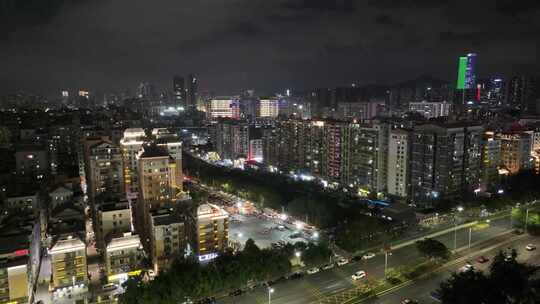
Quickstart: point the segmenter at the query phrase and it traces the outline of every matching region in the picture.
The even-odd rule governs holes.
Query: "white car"
[[[465,265],[458,270],[461,272],[465,272],[472,271],[474,270],[474,266],[471,265],[471,264],[467,264]]]
[[[375,254],[370,252],[367,253],[362,256],[363,261],[364,260],[370,259],[376,256],[375,255]]]
[[[309,275],[317,273],[321,270],[319,268],[315,267],[307,270],[307,274],[311,274]]]
[[[341,258],[337,260],[337,264],[338,266],[342,266],[348,264],[349,262],[350,261],[344,258]]]
[[[357,280],[364,278],[368,275],[367,274],[365,271],[361,270],[362,271],[358,271],[351,276],[352,280],[356,281]]]
[[[334,264],[332,263],[328,264],[327,264],[322,267],[323,270],[326,270],[334,268]]]
[[[529,244],[526,246],[526,250],[528,251],[532,251],[536,249],[536,246],[533,244]]]

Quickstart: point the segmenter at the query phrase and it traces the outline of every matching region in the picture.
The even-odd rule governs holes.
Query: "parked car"
[[[238,296],[242,294],[243,293],[241,289],[236,289],[238,290],[231,291],[229,294],[229,296]]]
[[[536,249],[536,246],[533,244],[529,244],[526,246],[526,250],[528,251],[532,251]]]
[[[443,301],[442,300],[440,293],[437,291],[432,291],[430,294],[431,298],[439,302]]]
[[[337,260],[337,264],[338,266],[342,266],[348,264],[349,262],[350,261],[344,258],[341,258]]]
[[[289,277],[289,279],[298,279],[303,277],[305,275],[301,272],[296,272],[292,274]]]
[[[354,262],[356,262],[362,260],[362,256],[355,256],[350,259]]]
[[[118,288],[118,285],[117,285],[113,283],[109,283],[102,286],[102,288],[103,291],[112,291]]]
[[[355,281],[361,279],[367,276],[367,273],[365,271],[361,270],[356,272],[350,277]]]
[[[371,252],[369,252],[365,254],[362,257],[363,260],[371,259],[371,258],[375,257],[375,254]]]
[[[474,270],[474,266],[469,262],[467,262],[464,266],[460,268],[460,272],[474,271],[472,270]]]
[[[314,267],[312,268],[307,270],[307,274],[315,274],[319,272],[320,270],[320,268]]]
[[[326,270],[334,268],[334,264],[332,263],[330,263],[325,265],[321,268],[324,270]]]
[[[477,262],[482,264],[488,262],[489,260],[490,259],[484,256],[481,256],[476,259]]]

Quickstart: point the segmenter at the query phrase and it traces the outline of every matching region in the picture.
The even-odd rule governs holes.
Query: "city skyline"
[[[278,1],[270,3],[204,1],[190,4],[158,3],[149,6],[119,1],[113,3],[81,1],[71,5],[58,0],[45,8],[30,0],[24,9],[8,1],[4,1],[6,32],[0,40],[3,74],[0,80],[0,89],[6,92],[27,91],[48,96],[58,96],[61,89],[82,89],[112,91],[135,87],[137,83],[146,81],[168,89],[173,75],[187,75],[192,72],[200,79],[199,90],[231,94],[249,88],[265,92],[273,92],[288,88],[330,87],[350,84],[393,83],[426,74],[454,82],[457,56],[471,52],[479,53],[478,75],[536,74],[540,65],[536,56],[540,45],[536,38],[540,32],[538,4],[533,1],[521,1],[518,5],[505,0],[468,2],[430,1],[417,0],[406,2],[381,1],[364,3],[359,1]],[[207,14],[214,11],[220,14]]]

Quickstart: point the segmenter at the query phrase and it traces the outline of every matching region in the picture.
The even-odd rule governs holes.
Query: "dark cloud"
[[[396,28],[401,28],[405,27],[405,24],[399,21],[391,16],[387,14],[379,14],[375,19],[375,23],[381,25]]]
[[[536,0],[518,0],[520,1],[512,0],[496,0],[496,8],[497,12],[503,15],[516,16],[533,11],[540,9],[540,1]]]
[[[200,76],[201,88],[227,94],[249,87],[268,92],[286,87],[332,86],[353,82],[394,82],[426,73],[453,81],[456,57],[471,50],[478,53],[481,73],[515,73],[540,71],[538,55],[540,46],[540,12],[535,1],[524,0],[516,1],[466,0],[341,0],[336,1],[308,0],[207,0],[189,1],[167,0],[69,0],[0,0],[2,23],[0,30],[0,94],[21,89],[56,95],[61,88],[77,89],[116,90],[135,87],[139,81],[148,81],[168,89],[172,75],[194,72]]]
[[[335,0],[331,1],[321,0],[292,0],[290,1],[286,1],[280,5],[284,8],[301,11],[309,10],[310,11],[329,12],[327,11],[344,12],[349,12],[355,10],[356,6],[356,0]]]

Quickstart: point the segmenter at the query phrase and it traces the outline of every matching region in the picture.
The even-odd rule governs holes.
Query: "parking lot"
[[[262,248],[270,247],[272,243],[276,243],[282,241],[292,243],[301,242],[308,242],[310,238],[309,234],[305,232],[299,232],[296,226],[285,222],[280,219],[272,218],[263,214],[251,214],[247,215],[239,214],[234,214],[230,216],[229,233],[229,237],[231,241],[238,242],[243,245],[247,239],[251,238],[255,241],[256,245]]]

